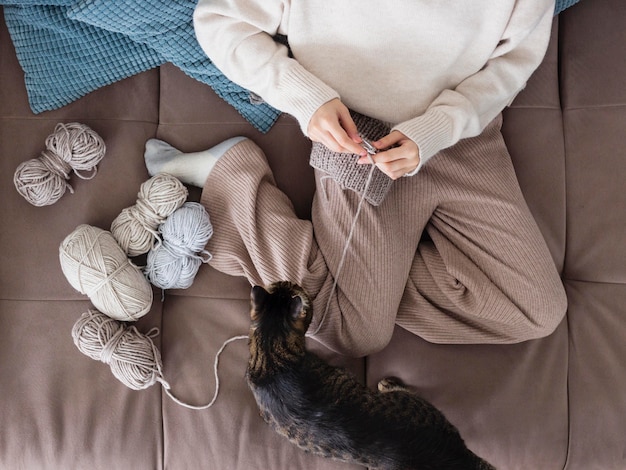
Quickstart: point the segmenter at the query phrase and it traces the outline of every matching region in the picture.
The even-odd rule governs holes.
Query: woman
[[[355,153],[361,165],[373,163],[395,181],[380,206],[363,205],[355,226],[351,227],[362,196],[342,188],[316,170],[317,190],[310,222],[297,219],[286,196],[277,189],[263,152],[249,140],[235,139],[205,153],[184,156],[160,142],[148,142],[146,158],[150,173],[166,169],[173,174],[202,170],[194,184],[204,186],[202,200],[212,217],[216,233],[207,247],[214,255],[211,265],[226,273],[247,276],[251,283],[264,284],[283,278],[301,284],[314,299],[315,316],[310,330],[317,339],[337,351],[357,356],[373,353],[389,343],[395,323],[430,341],[452,343],[510,343],[545,336],[554,330],[565,314],[566,296],[548,250],[522,196],[500,130],[502,109],[514,99],[543,58],[549,39],[554,7],[553,0],[479,0],[470,2],[403,0],[384,5],[370,0],[323,1],[319,0],[199,0],[194,19],[196,36],[207,54],[228,78],[261,96],[269,104],[296,117],[304,134],[335,152]],[[383,122],[392,130],[373,144],[379,152],[368,157],[349,109]],[[278,34],[287,35],[292,54],[272,37]],[[351,232],[353,236],[341,270],[344,246]]]

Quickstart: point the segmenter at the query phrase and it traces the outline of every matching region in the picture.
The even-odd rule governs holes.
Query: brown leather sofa
[[[135,203],[140,184],[148,178],[142,157],[145,140],[156,136],[188,152],[204,149],[235,135],[248,135],[266,151],[279,184],[292,199],[300,216],[307,218],[314,187],[308,160],[309,145],[292,118],[283,115],[268,134],[260,134],[209,89],[168,64],[100,89],[56,111],[34,115],[29,109],[23,76],[4,22],[0,25],[0,465],[1,469],[214,469],[218,470],[285,469],[346,469],[354,467],[304,454],[265,426],[244,381],[247,353],[246,341],[231,343],[220,358],[220,393],[214,407],[204,411],[187,410],[168,399],[159,383],[143,391],[131,391],[114,378],[108,366],[80,354],[70,337],[73,324],[92,304],[68,284],[59,267],[59,244],[77,225],[85,223],[107,229],[122,209]],[[430,344],[398,328],[389,346],[381,352],[362,359],[338,357],[311,342],[311,346],[335,363],[343,364],[371,386],[384,376],[398,376],[443,410],[462,433],[471,448],[501,469],[540,470],[565,469],[626,469],[626,167],[626,4],[621,0],[584,0],[555,18],[552,42],[542,65],[505,115],[505,134],[525,196],[546,239],[567,289],[569,304],[567,318],[551,337],[510,346],[473,345],[457,346]],[[219,347],[230,337],[247,333],[249,284],[243,279],[223,275],[204,265],[190,290],[155,292],[153,308],[137,325],[143,333],[156,326],[161,334],[154,339],[163,356],[163,372],[174,394],[188,403],[208,403],[214,394],[213,360]],[[77,121],[89,125],[106,140],[107,153],[94,180],[70,179],[75,191],[51,206],[35,208],[15,191],[12,175],[20,162],[38,156],[56,123]]]

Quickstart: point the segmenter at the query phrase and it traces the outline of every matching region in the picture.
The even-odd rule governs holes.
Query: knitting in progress
[[[106,150],[104,142],[101,137],[86,125],[78,123],[58,123],[53,133],[46,138],[45,144],[46,148],[39,157],[21,163],[16,170],[14,176],[14,183],[17,190],[28,202],[35,206],[44,206],[53,204],[59,200],[68,189],[73,194],[73,189],[68,182],[72,170],[80,179],[92,179],[97,174],[97,165],[103,158]],[[80,171],[90,171],[90,175],[82,175]]]
[[[140,188],[135,205],[125,208],[113,221],[111,227],[111,233],[128,256],[137,256],[147,253],[153,246],[155,241],[158,237],[157,229],[166,219],[171,214],[185,203],[188,195],[187,189],[177,178],[165,173],[159,173],[143,183]]]
[[[161,241],[148,253],[145,274],[152,284],[162,289],[185,289],[191,286],[201,264],[210,261],[211,257],[210,253],[204,249],[208,241],[213,234],[213,228],[208,214],[201,204],[194,202],[187,202],[171,214],[159,228],[159,232]]]
[[[351,190],[365,196],[366,201],[375,206],[380,205],[393,184],[393,180],[376,167],[372,173],[367,165],[362,165],[357,163],[358,158],[355,154],[334,152],[319,142],[313,142],[310,157],[310,165],[314,168],[321,170],[338,183],[341,188]],[[362,137],[374,141],[383,137],[389,133],[390,128],[379,121],[351,111],[352,117]]]
[[[152,288],[138,267],[129,260],[110,232],[84,224],[77,227],[60,245],[59,252],[62,270],[70,284],[81,293],[87,295],[95,307],[115,319],[126,321],[134,321],[147,313],[151,308],[153,297]]]

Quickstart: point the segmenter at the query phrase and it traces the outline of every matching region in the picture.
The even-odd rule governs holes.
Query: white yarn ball
[[[175,252],[170,251],[166,245],[162,244],[149,252],[147,260],[146,274],[152,284],[161,289],[187,289],[192,285],[196,275],[202,263],[201,259],[189,256],[180,256]]]

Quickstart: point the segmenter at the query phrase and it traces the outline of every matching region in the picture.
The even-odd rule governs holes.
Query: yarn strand
[[[362,194],[360,199],[345,243],[337,270],[335,274],[333,283],[324,311],[315,331],[306,333],[306,336],[313,337],[319,332],[329,311],[332,298],[336,291],[338,283],[338,280],[347,257],[348,250],[355,232],[357,223],[363,206],[366,201],[368,189],[372,181],[376,167],[371,154],[368,153],[368,155],[371,165]]]
[[[211,260],[211,254],[204,248],[213,234],[213,229],[209,215],[204,207],[196,202],[186,202],[169,216],[158,228],[161,242],[150,250],[148,254],[144,271],[147,278],[153,285],[163,290],[176,288],[185,289],[191,286],[201,265]]]
[[[225,341],[217,352],[214,361],[215,390],[213,397],[210,402],[204,405],[193,405],[185,402],[175,396],[171,390],[171,386],[164,378],[161,355],[153,340],[159,333],[158,327],[153,328],[146,334],[139,332],[135,326],[129,326],[94,309],[90,309],[81,316],[72,329],[73,340],[79,351],[91,358],[109,365],[114,376],[125,385],[134,390],[143,390],[159,382],[170,399],[179,405],[192,410],[206,410],[215,404],[219,393],[220,383],[218,371],[220,355],[231,342],[248,339],[247,335],[234,336]]]
[[[191,405],[177,398],[170,390],[170,385],[163,381],[161,382],[164,388],[165,393],[167,394],[169,398],[179,405],[192,410],[205,410],[211,407],[215,404],[219,393],[220,383],[218,371],[219,365],[219,358],[222,353],[229,344],[235,341],[247,339],[250,337],[246,335],[241,335],[232,337],[224,342],[216,354],[214,361],[214,366],[215,388],[214,395],[210,402],[204,405]]]

